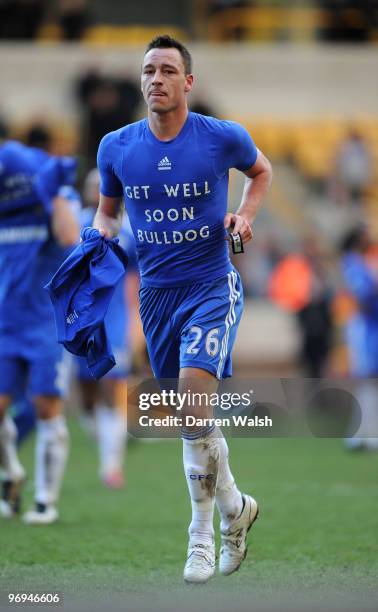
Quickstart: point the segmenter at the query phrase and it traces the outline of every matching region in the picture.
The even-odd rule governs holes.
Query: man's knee
[[[0,395],[0,423],[3,419],[6,411],[9,406],[10,406],[12,398],[8,395]]]
[[[179,391],[183,396],[186,392],[186,400],[181,411],[182,424],[185,438],[185,431],[188,433],[199,432],[210,432],[214,429],[213,422],[213,408],[211,400],[212,393],[216,392],[218,387],[218,381],[212,374],[204,370],[195,368],[182,368],[180,372]]]
[[[61,414],[63,410],[63,401],[61,397],[57,396],[52,396],[40,395],[34,397],[33,401],[36,409],[37,415],[39,419],[44,420],[55,418]]]

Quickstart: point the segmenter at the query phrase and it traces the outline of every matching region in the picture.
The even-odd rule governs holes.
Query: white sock
[[[217,432],[219,445],[219,467],[216,494],[216,504],[221,517],[221,529],[227,529],[234,520],[240,515],[243,506],[243,502],[241,494],[237,487],[229,466],[228,458],[229,454],[227,442],[218,428]]]
[[[25,472],[18,458],[16,442],[17,442],[17,429],[13,420],[6,414],[0,424],[0,452],[1,466],[4,473],[4,480],[18,481],[24,478]]]
[[[361,438],[363,442],[367,447],[378,448],[378,385],[372,380],[367,379],[366,381],[360,383],[357,389],[356,396],[361,408],[361,423],[359,429],[354,436],[357,438]]]
[[[100,475],[103,476],[113,471],[122,471],[126,444],[127,426],[126,420],[119,410],[110,408],[105,406],[96,407],[96,417],[98,444],[99,451]]]
[[[69,451],[69,436],[64,417],[58,416],[52,419],[37,421],[37,427],[35,463],[35,498],[37,502],[45,504],[55,504],[58,498],[62,482]]]
[[[197,540],[201,542],[213,543],[214,539],[213,517],[214,513],[215,496],[215,492],[218,473],[219,459],[219,448],[218,441],[213,432],[209,436],[201,437],[197,439],[183,439],[183,461],[186,478],[191,499],[192,513],[192,520],[189,527],[189,535],[192,540]]]

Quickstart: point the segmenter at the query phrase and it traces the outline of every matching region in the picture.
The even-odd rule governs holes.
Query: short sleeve
[[[110,133],[103,138],[100,143],[97,156],[97,163],[100,176],[100,193],[109,197],[121,197],[123,194],[123,190],[122,185],[114,171],[114,164],[116,152],[115,137],[115,133]]]
[[[257,148],[249,134],[244,127],[237,123],[229,121],[222,121],[222,128],[221,135],[223,142],[222,153],[220,161],[221,169],[225,172],[231,168],[235,168],[241,171],[249,169],[256,161],[258,152]]]

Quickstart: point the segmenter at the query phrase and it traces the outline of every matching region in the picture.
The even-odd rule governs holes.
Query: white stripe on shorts
[[[233,270],[227,275],[228,279],[228,283],[230,291],[229,295],[230,305],[229,310],[225,319],[225,323],[226,329],[222,342],[220,354],[220,359],[217,370],[217,378],[220,379],[224,365],[224,362],[227,354],[229,337],[230,331],[231,326],[236,322],[235,307],[236,302],[241,293],[236,290],[236,274]]]

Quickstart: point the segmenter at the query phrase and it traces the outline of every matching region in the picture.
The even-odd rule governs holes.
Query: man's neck
[[[148,113],[148,120],[149,126],[156,138],[162,141],[168,141],[174,139],[181,131],[188,117],[188,109],[186,106],[182,109],[175,109],[174,111],[165,113],[158,113],[150,111]]]

